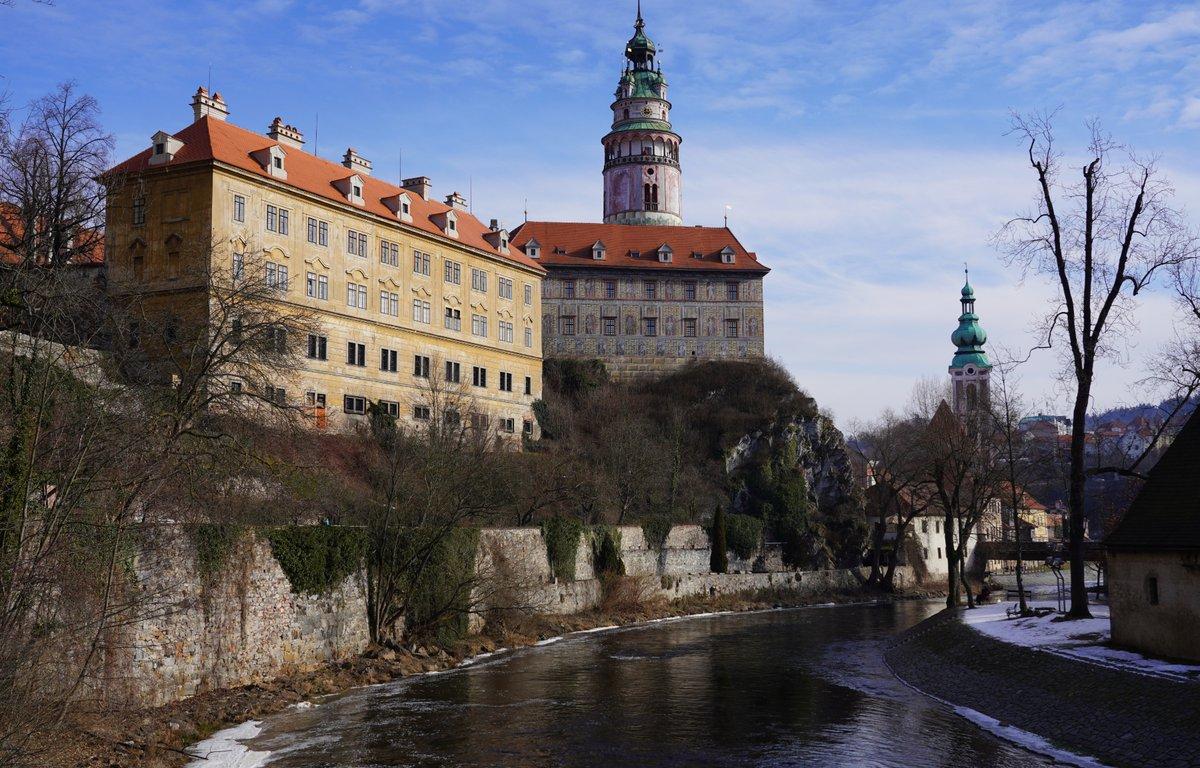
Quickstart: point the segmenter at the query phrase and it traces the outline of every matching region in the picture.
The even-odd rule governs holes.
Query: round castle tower
[[[959,325],[951,336],[952,343],[956,345],[956,352],[948,369],[952,384],[953,411],[961,416],[987,404],[989,395],[988,389],[991,364],[983,347],[987,340],[986,332],[979,323],[979,319],[975,312],[975,295],[968,278],[961,291],[962,313],[959,318]]]
[[[602,140],[605,152],[604,177],[604,223],[647,225],[681,225],[681,174],[679,160],[680,136],[673,132],[669,118],[670,103],[667,99],[667,84],[660,68],[655,68],[656,46],[645,34],[639,3],[634,35],[626,44],[625,55],[628,61],[619,82],[611,108],[613,113],[612,129]]]

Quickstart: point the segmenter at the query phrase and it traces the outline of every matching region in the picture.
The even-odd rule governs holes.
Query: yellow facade
[[[312,312],[326,341],[326,360],[303,358],[294,380],[283,384],[289,402],[304,406],[323,394],[329,421],[336,426],[351,424],[360,417],[343,414],[346,396],[397,403],[401,420],[412,419],[429,392],[429,379],[414,374],[414,357],[427,357],[435,380],[445,375],[445,362],[458,362],[464,397],[469,398],[472,412],[488,415],[490,429],[504,435],[510,425],[518,433],[535,428],[530,404],[541,396],[542,344],[540,327],[541,273],[524,265],[346,204],[342,205],[290,185],[217,162],[202,165],[145,171],[111,188],[106,232],[110,291],[120,295],[136,285],[148,304],[163,308],[203,305],[203,288],[188,276],[197,273],[196,259],[213,259],[212,267],[229,269],[234,253],[253,254],[246,264],[268,263],[287,268],[287,286],[279,299]],[[350,342],[365,345],[364,365],[349,365],[346,351]],[[309,242],[309,218],[325,225],[324,244]],[[350,304],[349,285],[365,286],[366,309]],[[350,252],[350,232],[365,236],[365,256]],[[380,370],[382,349],[395,351],[396,371]],[[397,266],[382,261],[381,240],[395,245]],[[472,270],[486,273],[486,291],[472,287]],[[459,330],[446,327],[446,309],[460,313]],[[474,334],[472,316],[486,318],[486,336]],[[486,381],[475,387],[472,373],[476,366],[486,371]],[[447,281],[446,264],[457,265],[458,283]],[[512,282],[511,298],[500,296],[501,278]],[[500,339],[501,323],[511,324],[511,341]],[[287,211],[287,233],[280,232],[280,211]],[[415,267],[428,256],[428,275]],[[268,229],[268,207],[274,208],[274,227]],[[319,295],[309,296],[310,276]],[[290,342],[307,346],[307,338]]]

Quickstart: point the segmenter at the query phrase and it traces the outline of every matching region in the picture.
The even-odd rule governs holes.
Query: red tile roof
[[[148,164],[153,149],[149,147],[109,170],[106,175],[130,174],[197,163],[217,161],[266,179],[270,179],[343,204],[348,204],[346,198],[333,182],[351,177],[355,172],[339,164],[298,149],[282,145],[268,137],[206,115],[174,135],[184,145],[169,162],[156,167]],[[458,239],[447,237],[433,220],[434,216],[450,211],[450,206],[437,201],[422,199],[418,194],[362,173],[364,206],[354,206],[393,221],[400,221],[381,200],[406,191],[411,201],[412,226],[440,238],[494,254],[498,257],[541,272],[542,267],[511,246],[509,255],[502,254],[483,237],[489,228],[465,210],[456,211]],[[273,178],[251,154],[278,144],[286,154],[286,180]]]
[[[24,221],[17,206],[11,203],[0,202],[0,263],[8,265],[20,264],[24,259],[24,255],[14,250],[11,246],[20,243],[24,238]],[[72,256],[69,262],[69,266],[102,266],[105,260],[103,231],[98,229],[84,229],[84,234],[89,240],[86,251],[82,250]]]
[[[595,223],[547,222],[525,222],[511,233],[511,246],[522,247],[534,238],[540,246],[539,262],[547,266],[571,266],[585,268],[647,269],[681,271],[717,271],[766,273],[770,269],[758,262],[756,254],[747,251],[727,227],[649,226]],[[664,263],[659,261],[657,251],[666,243],[673,252],[672,261]],[[606,256],[601,260],[593,259],[592,248],[597,241],[603,241]],[[722,263],[720,252],[727,247],[734,249],[734,264]],[[630,256],[631,252],[639,252],[639,256]]]

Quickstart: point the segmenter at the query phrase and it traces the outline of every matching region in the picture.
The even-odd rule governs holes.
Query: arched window
[[[657,183],[644,183],[644,210],[651,211],[658,211],[658,187]]]

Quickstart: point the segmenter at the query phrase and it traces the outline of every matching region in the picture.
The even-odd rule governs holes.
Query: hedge
[[[266,533],[273,555],[287,577],[294,593],[314,595],[325,593],[338,585],[348,576],[359,570],[365,554],[367,537],[365,529],[328,526],[294,526],[269,529]]]
[[[553,517],[542,521],[541,526],[542,535],[546,543],[549,563],[553,574],[560,581],[573,581],[575,577],[578,548],[580,536],[583,530],[583,525],[578,519],[567,517]]]

